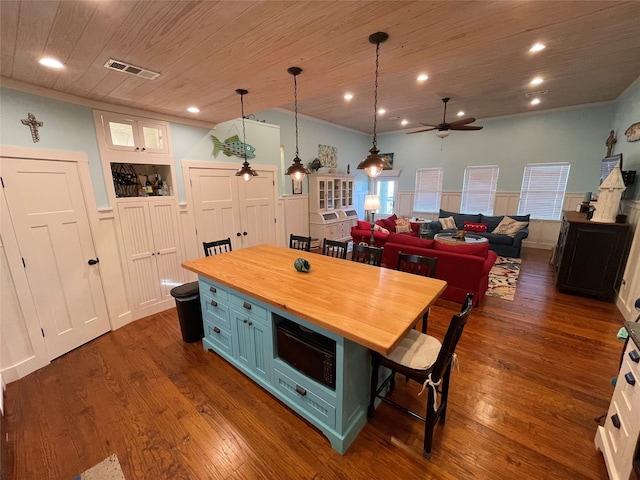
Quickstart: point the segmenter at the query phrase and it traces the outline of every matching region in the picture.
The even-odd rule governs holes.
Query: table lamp
[[[371,216],[371,235],[369,245],[374,247],[374,220],[375,210],[380,209],[381,207],[380,200],[378,195],[365,195],[364,210],[369,211]]]

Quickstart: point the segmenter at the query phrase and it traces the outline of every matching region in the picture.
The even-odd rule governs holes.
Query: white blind
[[[444,168],[424,168],[416,170],[415,183],[415,189],[413,211],[418,212],[438,212],[440,208]]]
[[[472,214],[481,213],[487,215],[493,215],[499,168],[498,166],[474,166],[465,168],[461,207],[461,213],[468,213]]]
[[[570,163],[561,163],[551,163],[529,164],[525,165],[522,185],[518,209],[518,215],[530,214],[532,219],[560,220],[570,167]]]

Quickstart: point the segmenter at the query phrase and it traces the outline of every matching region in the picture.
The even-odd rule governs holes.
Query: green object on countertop
[[[620,340],[626,340],[628,337],[628,333],[625,327],[621,327],[617,334],[617,338]]]
[[[294,266],[297,271],[305,273],[310,271],[311,267],[310,263],[305,259],[303,258],[297,258],[294,262]]]

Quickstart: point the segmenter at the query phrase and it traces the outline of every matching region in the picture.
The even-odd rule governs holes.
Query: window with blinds
[[[549,220],[560,220],[570,167],[569,163],[561,163],[549,163],[529,164],[525,165],[518,209],[518,215],[530,214],[531,218]]]
[[[417,169],[415,179],[415,187],[413,211],[418,212],[438,212],[440,208],[444,168],[424,168],[422,169]]]
[[[462,192],[461,213],[493,215],[499,170],[499,166],[472,166],[465,169],[463,188]]]

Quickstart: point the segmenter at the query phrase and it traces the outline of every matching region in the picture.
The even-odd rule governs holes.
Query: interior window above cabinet
[[[139,154],[147,154],[166,155],[170,153],[169,142],[169,127],[167,123],[128,115],[106,112],[96,112],[97,127],[104,136],[106,149]]]
[[[170,165],[137,164],[127,163],[116,163],[112,162],[110,165],[115,194],[115,198],[158,196],[174,196],[172,172]]]

